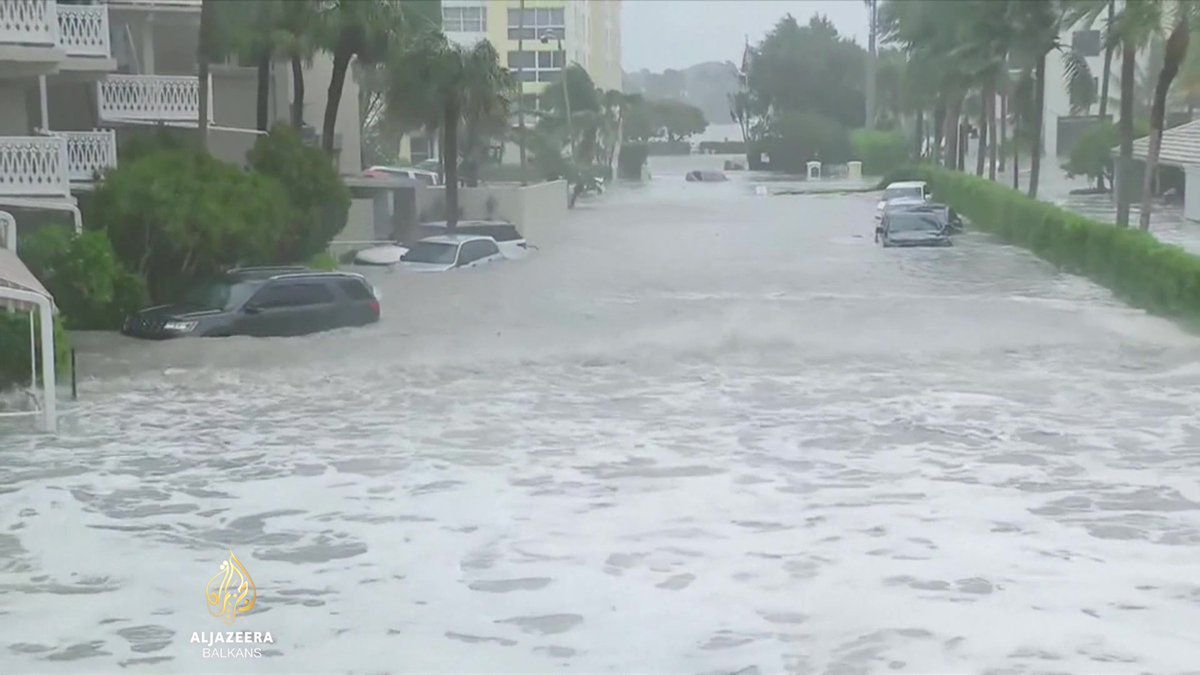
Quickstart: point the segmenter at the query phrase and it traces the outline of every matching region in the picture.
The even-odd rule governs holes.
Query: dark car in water
[[[905,209],[888,209],[884,214],[876,230],[875,239],[885,247],[914,246],[952,246],[949,227],[939,214]]]
[[[159,339],[189,336],[221,337],[238,335],[257,336],[293,336],[344,327],[366,325],[380,320],[380,305],[376,291],[361,275],[341,272],[326,272],[300,267],[253,267],[232,270],[218,278],[192,286],[178,303],[146,308],[127,318],[122,332],[133,337]]]
[[[913,203],[906,201],[901,201],[888,206],[888,211],[904,211],[928,214],[938,217],[950,234],[958,234],[964,230],[964,224],[962,219],[952,208],[945,204],[925,202]]]

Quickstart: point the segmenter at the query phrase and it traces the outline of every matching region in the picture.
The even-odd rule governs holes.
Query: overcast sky
[[[825,13],[843,35],[853,36],[865,48],[868,23],[867,10],[862,0],[623,0],[622,5],[622,59],[624,71],[635,71],[644,68],[659,72],[667,68],[681,68],[705,61],[740,61],[746,37],[755,45],[781,17],[789,12],[804,24],[813,13]]]

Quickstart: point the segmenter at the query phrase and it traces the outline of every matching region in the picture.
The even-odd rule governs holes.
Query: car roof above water
[[[494,238],[480,235],[462,234],[446,234],[424,237],[419,241],[424,242],[456,245],[472,241],[481,240],[494,242]]]
[[[886,189],[899,188],[925,188],[928,184],[924,181],[900,181],[891,183],[886,186]]]
[[[349,272],[321,270],[300,266],[260,266],[230,269],[225,275],[233,281],[264,281],[277,278],[304,277],[319,278],[345,278],[366,279],[361,275]]]

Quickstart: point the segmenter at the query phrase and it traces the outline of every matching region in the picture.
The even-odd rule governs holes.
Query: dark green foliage
[[[769,169],[803,173],[807,161],[815,160],[825,163],[840,163],[850,158],[850,141],[847,131],[838,121],[818,114],[788,111],[782,114],[771,124],[771,130],[763,140],[752,144],[751,153],[766,152],[770,158]]]
[[[626,179],[640,179],[642,166],[646,163],[648,152],[647,144],[643,142],[630,142],[622,145],[618,158],[618,177]]]
[[[98,231],[90,231],[77,235],[67,226],[49,226],[21,239],[19,246],[22,258],[55,299],[68,329],[119,329],[124,317],[147,304],[146,282],[130,272],[119,262],[105,233]]]
[[[25,313],[11,313],[0,311],[0,352],[4,357],[0,362],[0,390],[15,386],[29,386],[31,369],[30,358],[30,315]],[[70,343],[61,321],[56,318],[54,326],[55,352],[55,371],[61,378],[70,374]],[[40,327],[35,316],[34,337],[36,350],[34,357],[40,360],[41,349],[40,338]]]
[[[304,260],[326,249],[330,241],[345,227],[351,200],[349,192],[325,154],[318,149],[304,144],[295,129],[287,125],[278,125],[267,135],[260,138],[248,154],[248,161],[253,170],[276,179],[283,185],[293,212],[278,244],[276,255],[279,261]]]
[[[285,241],[294,212],[280,183],[271,177],[243,171],[237,167],[187,149],[153,151],[119,166],[97,190],[93,199],[89,227],[106,231],[119,260],[146,280],[153,300],[170,299],[188,279],[209,275],[235,265],[278,262],[290,242]]]
[[[1184,318],[1193,322],[1200,321],[1200,258],[1178,247],[1161,242],[1147,232],[1100,223],[1049,204],[1029,198],[1000,184],[956,172],[922,167],[916,171],[920,178],[929,181],[936,200],[949,204],[968,218],[974,227],[992,232],[1007,242],[1029,248],[1041,257],[1069,271],[1084,275],[1109,288],[1133,304],[1155,312]]]
[[[896,132],[876,131],[864,129],[857,129],[851,135],[854,158],[863,162],[863,173],[869,175],[879,175],[884,174],[906,163],[909,158],[909,141],[902,135]]]

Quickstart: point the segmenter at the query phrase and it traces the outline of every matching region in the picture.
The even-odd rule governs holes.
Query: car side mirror
[[[243,313],[249,315],[258,315],[261,311],[261,306],[253,304],[249,304],[244,306],[242,310]]]

